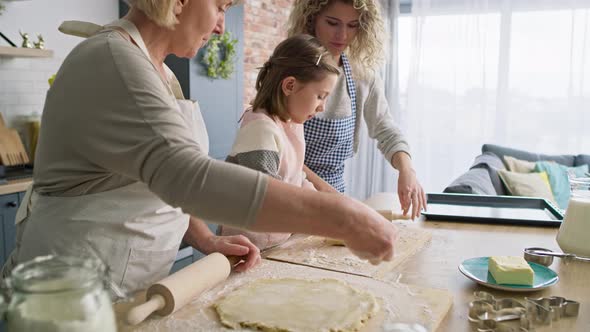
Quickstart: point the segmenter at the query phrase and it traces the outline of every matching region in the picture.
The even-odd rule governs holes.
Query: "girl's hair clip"
[[[321,53],[318,57],[318,58],[315,64],[317,66],[319,66],[321,60],[323,56],[323,53]]]

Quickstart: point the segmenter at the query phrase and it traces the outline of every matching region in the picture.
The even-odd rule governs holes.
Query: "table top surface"
[[[453,295],[453,306],[438,331],[470,331],[475,330],[468,320],[468,303],[474,299],[473,292],[484,291],[491,293],[497,298],[512,297],[522,299],[526,296],[532,298],[559,296],[581,303],[578,318],[566,318],[553,322],[551,326],[536,326],[536,331],[590,331],[590,262],[564,262],[556,258],[550,268],[557,272],[560,279],[557,284],[546,289],[528,293],[523,293],[495,290],[479,285],[463,276],[458,270],[458,266],[466,259],[487,256],[521,256],[525,247],[541,247],[561,252],[555,239],[559,228],[549,228],[525,226],[497,225],[421,220],[416,222],[418,227],[430,230],[433,236],[430,244],[395,269],[388,279],[405,283],[449,290]]]

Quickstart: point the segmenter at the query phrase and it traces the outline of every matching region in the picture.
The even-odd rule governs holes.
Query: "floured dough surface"
[[[233,328],[247,327],[270,331],[310,332],[315,331],[357,331],[367,320],[378,312],[379,306],[374,296],[367,292],[355,289],[345,282],[334,279],[307,280],[290,278],[281,279],[264,279],[258,280],[237,289],[215,304],[215,308],[223,325]]]

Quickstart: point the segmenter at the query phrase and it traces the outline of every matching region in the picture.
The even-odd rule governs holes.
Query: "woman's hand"
[[[392,166],[399,171],[398,182],[398,195],[403,213],[404,216],[412,209],[410,217],[413,219],[419,217],[421,211],[427,209],[427,199],[424,191],[417,179],[416,174],[412,166],[410,155],[402,151],[394,154],[391,161]]]
[[[261,262],[260,250],[246,237],[242,235],[222,236],[217,236],[213,235],[204,239],[200,245],[201,251],[207,254],[218,252],[226,256],[240,256],[244,261],[235,267],[235,272],[243,272],[253,267]]]
[[[422,187],[418,181],[414,170],[410,168],[410,169],[401,170],[399,173],[398,182],[398,193],[403,213],[403,215],[407,215],[411,207],[412,211],[410,217],[413,219],[419,217],[421,211],[426,209],[426,197]]]

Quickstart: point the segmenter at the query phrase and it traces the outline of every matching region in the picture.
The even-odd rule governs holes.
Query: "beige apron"
[[[112,280],[125,291],[133,291],[144,288],[164,277],[168,274],[176,256],[182,238],[187,229],[189,216],[180,209],[171,207],[150,191],[146,184],[138,182],[127,186],[104,192],[74,197],[61,197],[40,195],[28,189],[17,215],[17,246],[3,272],[4,276],[11,270],[15,263],[26,261],[36,256],[48,254],[98,256],[110,267]],[[202,153],[208,154],[209,143],[205,125],[197,103],[184,99],[178,82],[171,71],[166,67],[172,83],[169,87],[170,97],[176,99],[179,110],[192,130],[195,140],[200,146]],[[133,24],[125,20],[120,20],[106,27],[106,29],[120,28],[126,31],[149,59],[149,54],[139,32]]]

